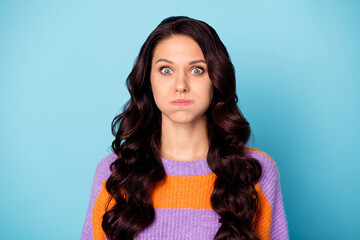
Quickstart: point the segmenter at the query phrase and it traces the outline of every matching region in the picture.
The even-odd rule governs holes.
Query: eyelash
[[[195,75],[199,75],[204,73],[204,71],[203,67],[198,66],[194,66],[191,70],[192,71],[195,69],[200,69],[201,71],[201,73]],[[166,66],[164,66],[160,68],[160,72],[165,75],[169,75],[167,74],[166,74],[162,71],[165,69],[171,69],[169,70],[173,71],[170,67]]]

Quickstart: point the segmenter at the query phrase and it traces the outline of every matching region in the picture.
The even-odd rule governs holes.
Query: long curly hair
[[[207,155],[207,162],[210,169],[217,175],[210,201],[212,208],[219,214],[221,226],[215,236],[216,240],[232,238],[239,239],[258,239],[255,233],[254,224],[258,203],[258,197],[255,186],[260,178],[262,170],[258,160],[244,155],[244,147],[250,136],[251,132],[249,124],[237,106],[238,99],[236,93],[235,71],[227,51],[214,29],[205,22],[186,17],[180,16],[165,18],[148,37],[142,47],[131,72],[127,79],[126,84],[131,96],[124,106],[123,112],[115,117],[112,123],[112,132],[116,139],[112,143],[112,148],[119,158],[110,165],[111,174],[106,183],[106,188],[108,192],[115,201],[115,205],[103,215],[102,227],[108,239],[132,239],[153,222],[155,215],[152,199],[153,190],[159,182],[165,179],[166,174],[159,155],[161,126],[161,113],[155,103],[150,86],[150,75],[151,63],[154,49],[159,42],[174,35],[187,35],[196,41],[203,52],[214,91],[212,100],[206,112],[209,142],[209,149]]]

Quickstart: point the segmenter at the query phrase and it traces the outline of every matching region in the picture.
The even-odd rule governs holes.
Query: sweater
[[[135,236],[135,239],[213,239],[221,224],[219,222],[220,216],[211,208],[210,198],[216,176],[208,166],[206,158],[192,161],[178,161],[161,158],[166,174],[166,178],[163,184],[155,188],[152,196],[155,213],[155,219],[148,227]],[[285,240],[289,239],[287,224],[280,185],[279,173],[276,164],[269,155],[254,148],[245,147],[244,154],[257,159],[262,167],[262,175],[255,187],[258,194],[259,200],[255,222],[255,231],[261,240],[269,239],[274,240],[278,239]],[[110,195],[106,189],[106,181],[111,173],[109,167],[118,157],[113,153],[105,157],[98,164],[94,176],[86,216],[81,235],[82,240],[88,239],[105,240],[106,236],[102,228],[102,217],[105,212]],[[110,208],[115,204],[113,198],[110,203]]]

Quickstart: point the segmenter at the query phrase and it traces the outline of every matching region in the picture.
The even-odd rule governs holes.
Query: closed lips
[[[193,100],[179,99],[177,100],[171,101],[171,103],[191,103],[192,101]]]

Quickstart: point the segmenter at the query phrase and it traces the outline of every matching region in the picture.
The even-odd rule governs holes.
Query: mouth
[[[178,106],[186,106],[192,104],[193,102],[192,100],[184,99],[179,99],[171,101],[171,104]]]

